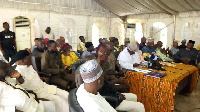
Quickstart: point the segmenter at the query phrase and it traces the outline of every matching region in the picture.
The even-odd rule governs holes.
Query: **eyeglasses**
[[[99,51],[100,55],[109,55],[109,53],[107,53]]]

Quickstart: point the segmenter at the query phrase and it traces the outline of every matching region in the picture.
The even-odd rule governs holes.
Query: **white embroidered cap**
[[[132,42],[127,45],[127,49],[134,52],[137,52],[139,49],[136,43],[137,42]]]
[[[80,66],[80,74],[85,84],[86,83],[90,83],[95,81],[101,76],[103,71],[99,64],[98,63],[95,59],[87,61],[85,63]]]

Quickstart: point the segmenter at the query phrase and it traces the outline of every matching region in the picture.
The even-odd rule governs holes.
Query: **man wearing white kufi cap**
[[[125,69],[133,69],[135,67],[139,66],[141,62],[140,57],[137,51],[139,50],[138,46],[137,46],[136,42],[131,42],[133,43],[129,43],[125,49],[121,52],[120,53],[117,60],[118,60],[121,67]]]
[[[76,92],[78,102],[82,108],[85,112],[116,112],[116,110],[100,95],[97,91],[103,86],[104,82],[104,76],[102,75],[103,71],[102,69],[96,60],[88,60],[90,61],[86,61],[83,65],[80,66],[80,74],[82,78],[84,83],[80,85],[80,86],[77,91],[77,94]]]

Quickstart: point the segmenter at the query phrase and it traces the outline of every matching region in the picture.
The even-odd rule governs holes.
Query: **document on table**
[[[148,70],[144,70],[135,68],[133,70],[137,72],[145,73],[145,74],[150,72],[152,72]]]

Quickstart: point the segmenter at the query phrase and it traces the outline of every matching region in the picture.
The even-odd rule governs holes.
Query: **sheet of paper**
[[[144,70],[135,68],[134,70],[133,68],[134,71],[143,73],[147,73],[152,72],[148,70]]]

